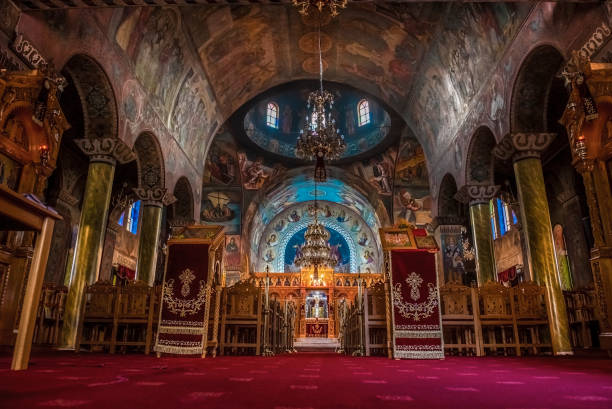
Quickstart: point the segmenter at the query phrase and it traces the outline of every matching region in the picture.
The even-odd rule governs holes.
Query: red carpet
[[[565,408],[612,408],[612,360],[533,358],[450,358],[443,361],[393,361],[380,358],[353,358],[307,353],[269,358],[255,357],[223,357],[212,359],[146,357],[139,355],[116,356],[64,353],[34,355],[29,371],[8,372],[10,361],[6,356],[0,359],[0,407],[23,409],[32,408],[189,409],[193,408],[212,409],[217,408],[282,409],[364,408],[387,409],[401,408],[540,409]]]

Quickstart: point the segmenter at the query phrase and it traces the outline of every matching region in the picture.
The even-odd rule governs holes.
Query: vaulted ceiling
[[[316,78],[318,74],[317,33],[320,24],[325,79],[347,84],[377,96],[403,116],[428,152],[451,134],[467,113],[470,102],[479,92],[533,6],[525,3],[395,3],[379,2],[374,3],[352,3],[336,19],[325,15],[320,20],[316,15],[302,16],[291,5],[196,7],[182,8],[183,18],[213,89],[222,112],[227,116],[256,95],[276,85],[300,78]]]

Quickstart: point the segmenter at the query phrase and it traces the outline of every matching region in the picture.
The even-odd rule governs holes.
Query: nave
[[[42,408],[123,409],[152,407],[194,409],[304,409],[377,408],[381,409],[418,408],[443,409],[450,407],[460,409],[552,409],[608,409],[612,402],[612,368],[608,362],[590,358],[557,359],[551,358],[448,358],[444,360],[392,361],[382,358],[351,358],[330,354],[304,353],[271,357],[222,357],[200,360],[189,358],[155,358],[140,356],[114,356],[95,354],[80,356],[63,352],[34,354],[30,371],[9,374],[6,369],[0,370],[0,394],[5,407]],[[2,357],[0,364],[6,367],[8,360]]]
[[[23,407],[131,408],[228,407],[311,409],[322,407],[448,407],[534,409],[609,407],[612,348],[612,0],[539,1],[273,0],[0,0],[0,406]]]

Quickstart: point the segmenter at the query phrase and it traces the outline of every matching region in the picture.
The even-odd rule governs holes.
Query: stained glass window
[[[503,236],[506,232],[508,228],[508,225],[506,221],[506,210],[505,203],[499,198],[496,199],[497,209],[497,215],[499,222],[500,235]]]
[[[364,99],[359,102],[358,107],[358,125],[361,126],[365,125],[370,123],[370,113],[369,104],[367,100]]]
[[[138,230],[139,215],[141,204],[141,200],[135,202],[130,206],[128,214],[127,226],[127,230],[133,234],[137,234]]]
[[[118,223],[121,227],[122,226],[124,225],[124,221],[125,211],[121,213]]]
[[[279,115],[279,109],[278,105],[273,102],[267,103],[266,125],[273,128],[278,129]]]
[[[492,231],[493,239],[496,239],[498,236],[497,229],[496,216],[495,207],[492,199],[489,203],[490,217]]]

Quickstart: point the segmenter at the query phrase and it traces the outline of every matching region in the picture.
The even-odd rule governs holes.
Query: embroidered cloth
[[[203,324],[208,321],[210,290],[208,283],[208,254],[209,244],[175,243],[168,247],[168,257],[162,295],[161,311],[155,348],[156,352],[176,354],[202,354],[207,327]]]
[[[391,250],[391,263],[392,267],[391,288],[393,307],[393,337],[394,357],[409,359],[444,359],[444,354],[440,319],[439,298],[435,265],[435,254],[424,251],[402,250]]]

